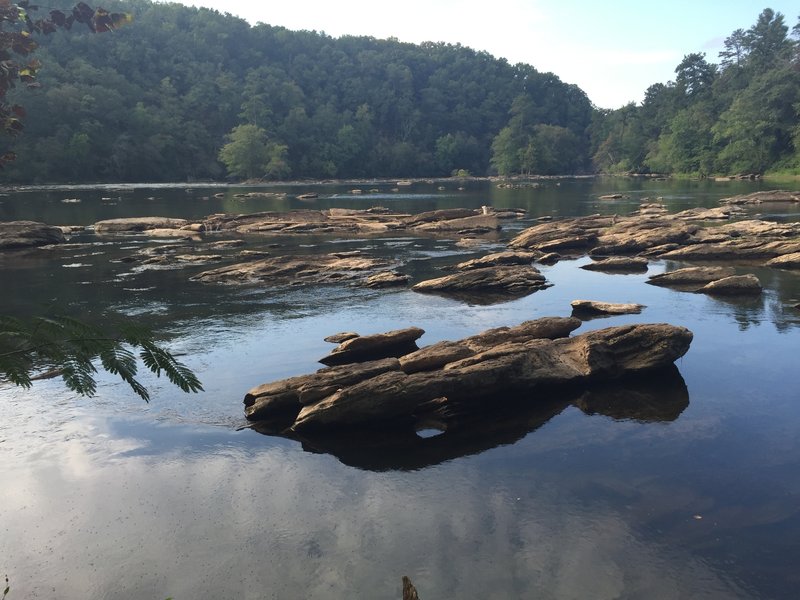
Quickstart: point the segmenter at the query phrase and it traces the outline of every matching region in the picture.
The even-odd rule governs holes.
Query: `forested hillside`
[[[592,151],[595,168],[600,171],[619,172],[629,171],[670,173],[711,174],[763,173],[772,170],[800,173],[800,44],[796,41],[800,33],[800,23],[795,25],[791,36],[783,15],[766,8],[749,29],[738,29],[727,37],[719,65],[709,61],[703,53],[687,54],[677,67],[675,81],[651,85],[641,105],[630,104],[618,110],[597,112],[592,128]]]
[[[688,54],[677,67],[675,81],[651,85],[642,104],[609,111],[594,109],[583,91],[551,74],[457,45],[429,43],[419,45],[362,37],[333,38],[317,32],[296,32],[265,24],[253,26],[238,18],[209,10],[141,0],[103,2],[104,8],[133,14],[132,25],[100,36],[76,30],[38,37],[39,89],[17,89],[11,93],[26,108],[25,131],[20,137],[2,140],[1,152],[12,146],[19,158],[0,171],[0,182],[180,181],[259,178],[272,179],[443,176],[462,169],[474,174],[565,174],[590,172],[733,173],[799,169],[800,161],[800,24],[791,33],[783,15],[766,8],[751,27],[730,33],[718,66],[701,53]],[[52,0],[55,8],[71,8],[72,2]]]
[[[316,32],[295,32],[264,24],[251,26],[243,20],[206,9],[133,0],[126,2],[102,2],[106,9],[133,13],[133,24],[109,34],[93,35],[75,30],[41,37],[37,57],[44,64],[38,76],[41,88],[14,91],[27,112],[24,133],[12,142],[19,158],[0,174],[6,182],[117,181],[178,181],[235,177],[302,178],[400,177],[448,175],[457,168],[479,175],[489,173],[493,140],[510,124],[516,130],[503,141],[517,162],[496,158],[500,169],[555,173],[590,169],[588,128],[592,117],[592,105],[580,89],[522,63],[517,65],[465,47],[433,43],[418,45],[360,37],[333,38]],[[558,149],[540,153],[533,142],[539,138]],[[67,8],[73,4],[54,1],[49,4]]]

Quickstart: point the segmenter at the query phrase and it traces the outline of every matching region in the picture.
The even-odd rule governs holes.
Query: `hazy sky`
[[[438,41],[457,43],[507,59],[512,63],[525,62],[542,71],[552,71],[564,81],[579,85],[599,108],[616,108],[630,101],[640,102],[648,85],[674,79],[674,69],[686,53],[706,52],[708,61],[716,62],[724,39],[735,29],[751,27],[765,6],[783,14],[790,28],[798,22],[800,6],[796,1],[738,0],[673,0],[666,2],[631,0],[412,0],[386,4],[372,0],[304,0],[264,2],[260,0],[184,0],[184,4],[208,7],[237,15],[253,23],[261,22],[294,30],[317,30],[336,37],[343,35],[367,35],[379,38],[395,37],[406,42]]]

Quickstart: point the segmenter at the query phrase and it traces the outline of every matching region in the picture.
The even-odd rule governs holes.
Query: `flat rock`
[[[800,269],[800,252],[796,252],[794,253],[786,254],[772,259],[766,262],[766,266],[787,269]]]
[[[648,268],[648,259],[639,257],[613,257],[605,259],[597,260],[581,266],[582,269],[594,271],[617,273],[631,273],[646,272]]]
[[[238,284],[268,281],[272,284],[331,283],[364,279],[376,270],[388,266],[384,260],[360,256],[342,258],[332,255],[284,255],[234,264],[203,272],[193,276],[191,280],[206,283],[231,283]]]
[[[105,220],[99,221],[94,224],[95,233],[101,234],[134,232],[140,232],[157,229],[165,229],[172,230],[179,229],[189,223],[187,220],[164,217],[137,217],[133,218],[122,218]]]
[[[409,280],[409,276],[395,271],[383,271],[369,276],[363,281],[362,285],[369,288],[381,288],[403,286],[407,284]]]
[[[612,315],[635,314],[640,313],[645,306],[640,304],[632,303],[612,303],[588,300],[575,300],[570,303],[573,311],[573,316],[586,315]]]
[[[760,191],[749,194],[720,199],[720,203],[732,205],[745,204],[758,204],[768,202],[800,202],[800,193],[786,190],[773,190],[769,191]]]
[[[376,360],[389,357],[399,357],[417,350],[416,340],[424,334],[424,330],[416,327],[411,327],[383,333],[368,335],[362,335],[343,341],[328,355],[318,361],[329,366]]]
[[[342,332],[330,335],[324,338],[324,342],[339,344],[343,342],[354,338],[359,337],[360,334],[353,332]]]
[[[529,265],[535,260],[539,253],[523,251],[504,251],[486,255],[482,257],[458,263],[454,269],[462,271],[487,267],[506,265]]]
[[[16,249],[43,246],[53,244],[60,244],[65,242],[65,237],[61,228],[47,225],[43,223],[31,221],[12,221],[10,222],[0,222],[0,250]]]
[[[689,267],[653,275],[648,278],[647,283],[654,285],[669,287],[670,286],[701,286],[716,280],[735,275],[735,270],[730,267]]]
[[[754,295],[762,293],[762,287],[757,277],[752,274],[741,275],[728,277],[711,282],[699,289],[698,292],[713,295],[724,295],[728,296],[739,295]]]
[[[547,286],[546,278],[535,268],[529,265],[518,265],[516,266],[507,266],[476,268],[459,272],[454,274],[417,283],[410,289],[420,292],[459,292],[481,290],[511,292],[533,290],[540,289]]]

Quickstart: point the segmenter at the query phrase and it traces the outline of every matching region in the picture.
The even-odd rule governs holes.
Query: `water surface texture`
[[[145,268],[122,260],[137,249],[170,242],[137,237],[101,237],[79,233],[63,248],[0,255],[4,287],[1,312],[19,315],[64,312],[88,319],[128,318],[157,328],[168,346],[201,377],[206,392],[186,396],[160,378],[142,376],[154,399],[148,406],[114,378],[102,374],[96,397],[78,398],[56,380],[38,381],[31,390],[0,387],[0,575],[8,573],[11,600],[32,598],[131,599],[154,598],[400,598],[402,575],[409,575],[423,598],[648,598],[796,598],[800,590],[800,368],[800,274],[752,267],[766,289],[758,299],[722,300],[645,285],[647,276],[684,265],[654,260],[647,274],[609,275],[579,269],[588,259],[569,260],[541,269],[553,286],[515,301],[480,305],[402,290],[367,290],[344,286],[210,286],[188,281],[203,265],[176,269]],[[338,331],[376,333],[413,325],[425,329],[422,345],[544,316],[568,316],[571,299],[645,303],[642,314],[586,321],[578,332],[624,323],[668,322],[694,331],[691,349],[665,377],[580,393],[525,398],[491,418],[475,422],[457,435],[404,435],[298,442],[243,429],[242,397],[254,385],[319,369],[318,360],[332,349],[322,338]],[[630,212],[645,198],[661,198],[671,211],[716,204],[720,197],[770,188],[759,182],[681,182],[613,179],[546,181],[539,188],[500,189],[486,182],[418,183],[395,192],[393,183],[276,186],[282,197],[237,198],[257,188],[116,186],[9,190],[0,199],[0,220],[33,219],[61,225],[85,225],[104,218],[151,215],[195,218],[218,212],[381,206],[411,212],[450,207],[524,207],[532,219],[508,224],[499,237],[468,249],[446,239],[406,237],[356,239],[330,236],[248,238],[246,247],[278,254],[355,250],[392,259],[415,281],[443,273],[439,268],[495,250],[535,217]],[[763,218],[800,220],[797,207],[754,207]],[[611,202],[597,198],[614,190],[628,196]],[[313,190],[320,198],[303,202],[295,196]]]

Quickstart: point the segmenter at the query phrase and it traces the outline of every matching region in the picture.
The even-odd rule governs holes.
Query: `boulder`
[[[611,303],[588,300],[573,300],[571,304],[573,316],[595,316],[599,315],[606,316],[612,315],[635,314],[640,313],[645,306],[640,304],[632,303]]]
[[[0,250],[25,248],[64,243],[66,239],[61,228],[47,225],[43,223],[31,221],[14,221],[10,222],[0,222]]]
[[[353,337],[342,342],[327,356],[318,361],[329,366],[376,360],[389,357],[399,357],[417,350],[416,340],[424,334],[424,330],[416,327],[411,327],[384,333]]]
[[[762,287],[757,277],[752,274],[735,276],[728,277],[711,282],[700,288],[697,292],[713,295],[723,295],[727,296],[742,295],[754,295],[762,293]]]

